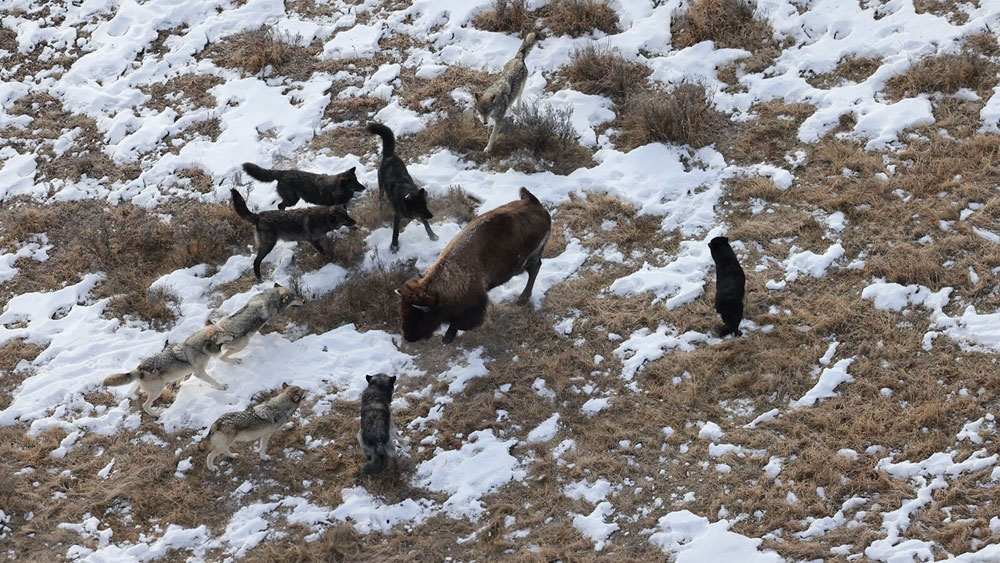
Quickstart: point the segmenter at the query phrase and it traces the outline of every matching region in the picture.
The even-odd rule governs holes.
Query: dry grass
[[[220,66],[242,70],[248,73],[255,75],[270,67],[272,73],[299,79],[308,78],[317,67],[314,56],[315,50],[295,44],[292,38],[285,36],[274,28],[264,26],[254,30],[235,34],[213,45],[208,54]]]
[[[645,65],[627,60],[617,50],[591,45],[574,54],[571,62],[562,73],[575,89],[587,94],[603,95],[618,103],[623,103],[631,95],[644,88],[647,78],[651,72]]]
[[[772,32],[767,24],[755,18],[755,3],[751,0],[694,0],[686,11],[677,16],[671,23],[671,27],[674,47],[680,49],[695,45],[704,41],[713,41],[718,48],[741,48],[754,52],[771,40]]]
[[[969,51],[960,53],[922,59],[914,65],[905,73],[894,77],[887,82],[884,91],[891,99],[896,100],[924,93],[941,92],[947,94],[953,94],[962,88],[968,88],[987,98],[997,82],[997,66],[990,61]]]
[[[683,84],[668,91],[653,90],[636,95],[629,102],[623,121],[623,133],[626,146],[630,149],[653,142],[668,142],[701,147],[716,141],[728,120],[712,107],[708,93],[703,86],[695,84]]]
[[[524,35],[533,30],[535,26],[536,15],[527,9],[525,0],[493,0],[492,9],[477,14],[473,20],[473,26],[486,31],[512,33],[520,35]]]
[[[724,136],[720,143],[727,157],[740,164],[752,164],[762,162],[772,162],[786,167],[785,156],[794,152],[800,146],[797,137],[798,129],[804,120],[814,113],[815,108],[807,103],[788,104],[778,101],[772,101],[755,105],[750,109],[756,117],[748,121],[732,125],[732,133]]]
[[[869,57],[846,57],[838,63],[837,67],[831,72],[819,74],[807,78],[807,82],[816,88],[827,89],[846,83],[860,83],[870,77],[881,66],[881,59]]]
[[[618,33],[618,16],[605,0],[554,0],[540,10],[545,24],[556,35],[569,35],[573,37],[578,37],[596,30],[608,34]]]

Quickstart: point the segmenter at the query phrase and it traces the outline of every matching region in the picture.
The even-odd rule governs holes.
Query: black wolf
[[[717,278],[716,285],[715,310],[721,315],[724,325],[719,330],[719,336],[724,337],[729,334],[740,336],[739,326],[743,316],[743,304],[745,289],[745,275],[731,246],[727,237],[714,237],[709,244],[712,257],[715,262]]]
[[[402,219],[418,219],[422,222],[427,234],[432,241],[438,240],[427,221],[433,217],[427,206],[426,189],[417,187],[408,172],[404,163],[395,153],[395,140],[392,131],[384,125],[370,121],[366,128],[367,132],[381,136],[383,143],[382,159],[378,171],[379,194],[388,198],[394,211],[393,233],[390,249],[394,253],[399,249],[398,237]]]
[[[354,168],[335,175],[325,175],[296,170],[283,170],[265,169],[247,161],[241,166],[252,177],[259,181],[266,182],[277,181],[277,191],[282,200],[278,205],[279,211],[294,205],[301,199],[313,204],[330,206],[347,204],[355,193],[364,191],[365,187],[357,180]]]
[[[322,254],[326,253],[323,243],[328,242],[327,233],[342,226],[353,227],[356,223],[342,206],[326,207],[313,207],[302,209],[270,211],[254,213],[249,210],[244,199],[237,190],[231,189],[233,207],[239,216],[254,224],[255,228],[255,242],[258,248],[257,256],[254,262],[254,271],[257,281],[261,280],[260,266],[264,258],[273,248],[278,240],[308,241]]]

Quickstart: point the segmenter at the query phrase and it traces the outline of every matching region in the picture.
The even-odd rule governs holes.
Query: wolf
[[[142,361],[136,368],[129,372],[108,376],[104,381],[105,386],[120,386],[135,380],[148,397],[141,407],[151,416],[158,417],[164,409],[153,409],[152,404],[160,396],[167,385],[182,379],[191,373],[218,390],[225,390],[227,386],[219,383],[205,372],[205,368],[211,356],[220,353],[222,345],[233,340],[232,334],[209,321],[206,326],[180,344],[166,346],[162,351]]]
[[[508,62],[499,76],[484,92],[475,94],[475,109],[478,116],[484,125],[488,125],[492,120],[493,128],[484,152],[490,152],[493,146],[503,118],[509,108],[514,104],[515,100],[519,103],[522,95],[528,74],[524,59],[531,46],[535,43],[536,37],[535,33],[529,33],[523,41],[515,57]]]
[[[724,337],[729,334],[741,336],[739,326],[743,316],[743,304],[745,289],[745,275],[731,246],[727,237],[719,237],[712,238],[709,244],[711,254],[716,266],[716,282],[715,309],[722,318],[724,324],[719,330],[719,336]]]
[[[362,467],[362,473],[366,475],[376,474],[384,471],[390,458],[396,468],[398,453],[393,442],[401,442],[398,430],[392,421],[390,404],[396,377],[383,374],[377,375],[366,375],[368,386],[362,394],[360,428],[357,435],[359,444],[367,459],[367,463]]]
[[[222,453],[233,459],[239,456],[229,450],[231,445],[238,441],[248,441],[259,440],[258,451],[262,461],[268,461],[272,458],[266,454],[267,444],[271,435],[286,423],[304,398],[306,392],[301,388],[283,383],[281,392],[273,398],[256,405],[252,405],[243,411],[226,413],[214,422],[206,439],[199,444],[199,450],[204,451],[211,447],[211,451],[207,454],[207,467],[214,472],[217,468],[214,463],[215,458]]]
[[[308,241],[322,254],[327,254],[323,244],[329,241],[327,233],[342,226],[354,227],[356,223],[341,206],[327,207],[313,207],[304,209],[269,211],[254,213],[249,210],[244,199],[237,190],[231,189],[233,207],[239,216],[253,224],[255,228],[255,242],[258,249],[254,264],[254,271],[257,281],[261,280],[260,266],[264,258],[273,248],[278,240]]]
[[[427,207],[427,195],[425,189],[417,187],[408,172],[404,163],[395,153],[395,140],[392,131],[383,124],[370,122],[365,129],[370,133],[380,136],[383,143],[382,159],[378,171],[378,180],[380,195],[389,199],[394,212],[393,232],[390,250],[394,253],[398,251],[398,237],[402,219],[420,219],[430,240],[435,241],[439,238],[432,230],[428,222],[433,216]]]
[[[258,181],[267,182],[277,181],[277,191],[282,201],[278,204],[279,211],[294,205],[301,199],[313,204],[330,206],[347,204],[354,194],[365,190],[365,186],[358,181],[353,167],[346,171],[335,175],[327,175],[295,170],[284,170],[266,169],[248,162],[242,165],[243,169],[252,177]]]
[[[258,332],[266,323],[288,307],[298,307],[303,305],[304,299],[289,289],[275,283],[273,288],[264,291],[251,298],[246,306],[235,313],[218,321],[216,325],[233,335],[233,340],[223,345],[223,355],[218,359],[228,362],[235,362],[229,358],[244,349],[247,345],[252,334]]]

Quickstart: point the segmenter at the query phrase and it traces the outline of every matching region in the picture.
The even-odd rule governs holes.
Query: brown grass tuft
[[[270,67],[275,74],[304,78],[310,75],[314,66],[313,52],[308,48],[294,44],[290,39],[271,27],[264,26],[257,29],[233,35],[213,46],[209,55],[221,66],[242,70],[251,74],[257,74]]]
[[[890,98],[896,100],[924,93],[940,92],[951,95],[962,88],[968,88],[987,98],[996,82],[997,65],[978,55],[966,51],[961,53],[922,59],[906,72],[892,78],[886,83],[885,92]]]
[[[536,101],[532,103],[524,103],[510,111],[508,120],[504,121],[495,146],[497,156],[506,154],[517,158],[526,156],[534,160],[525,164],[534,165],[536,169],[549,169],[558,174],[566,174],[591,163],[590,153],[577,143],[575,131],[570,120],[571,111],[558,109]]]
[[[488,140],[490,130],[476,119],[471,112],[452,111],[428,126],[426,134],[428,144],[447,148],[461,154],[473,151],[482,151]]]
[[[573,37],[578,37],[596,30],[609,34],[616,33],[618,29],[618,16],[610,6],[604,0],[555,0],[542,9],[545,24],[556,35],[569,35]]]
[[[685,12],[674,18],[671,24],[674,47],[681,49],[706,41],[713,41],[717,47],[734,48],[742,48],[753,52],[771,40],[772,31],[768,25],[754,17],[755,3],[750,0],[695,0]]]
[[[669,142],[701,147],[714,142],[728,120],[723,115],[713,108],[707,92],[703,86],[695,84],[682,84],[669,91],[653,90],[635,96],[630,100],[624,119],[623,131],[627,147],[631,149],[652,142]]]
[[[846,82],[860,83],[870,77],[881,66],[881,59],[870,57],[846,57],[840,61],[833,71],[820,74],[807,78],[807,82],[811,85],[818,88],[827,89]]]
[[[603,95],[618,103],[624,102],[630,95],[643,88],[651,71],[645,65],[625,59],[617,50],[590,45],[573,55],[572,62],[563,71],[566,78],[578,90],[584,93]]]
[[[492,10],[481,12],[473,19],[473,26],[486,31],[513,33],[523,35],[535,28],[535,16],[527,9],[525,0],[493,0]]]

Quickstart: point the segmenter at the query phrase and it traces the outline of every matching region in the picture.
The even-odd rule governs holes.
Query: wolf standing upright
[[[257,256],[254,261],[254,271],[257,281],[261,280],[261,262],[274,247],[278,240],[308,241],[322,254],[327,253],[322,244],[329,241],[327,233],[342,226],[353,227],[356,223],[341,206],[327,207],[314,207],[303,209],[268,211],[254,213],[249,210],[244,199],[237,190],[231,189],[233,207],[240,217],[252,223],[255,228],[255,240],[257,247]]]
[[[400,437],[391,417],[391,400],[396,377],[382,374],[366,376],[368,386],[362,394],[360,428],[357,435],[359,443],[368,461],[362,468],[362,473],[368,475],[382,472],[386,468],[389,458],[395,463],[398,455],[392,440],[400,441]]]
[[[208,436],[198,447],[202,452],[210,446],[211,450],[207,457],[207,467],[214,471],[216,467],[213,462],[218,455],[224,454],[228,457],[239,457],[229,450],[233,442],[259,440],[258,450],[262,460],[267,461],[272,458],[266,454],[268,440],[272,434],[287,422],[305,395],[305,391],[301,388],[282,383],[282,393],[260,404],[252,406],[243,411],[225,413],[212,426]]]
[[[484,92],[475,94],[475,109],[482,122],[487,125],[492,121],[493,127],[485,151],[490,152],[494,144],[502,119],[516,99],[519,103],[527,79],[528,73],[524,60],[527,52],[534,43],[536,38],[535,33],[529,33],[523,41],[515,57],[508,62],[499,76]]]
[[[366,130],[370,133],[380,136],[383,143],[382,159],[378,171],[378,179],[380,195],[388,197],[394,211],[393,233],[390,249],[393,253],[397,252],[399,231],[402,219],[420,219],[429,238],[433,241],[439,240],[427,221],[433,217],[427,207],[426,189],[418,189],[408,172],[404,163],[395,153],[395,140],[392,131],[384,125],[372,122],[367,125]]]
[[[303,305],[303,299],[287,288],[275,283],[273,288],[264,291],[251,298],[246,306],[235,313],[218,321],[217,325],[231,334],[234,339],[224,345],[224,352],[220,359],[229,362],[234,361],[229,359],[231,355],[240,351],[248,344],[250,336],[260,330],[264,324],[288,307],[298,307]]]
[[[727,237],[714,237],[709,244],[711,254],[715,263],[717,276],[715,302],[715,310],[721,315],[724,325],[719,331],[719,336],[724,337],[729,334],[740,336],[739,326],[743,316],[743,304],[745,289],[745,275],[733,250],[730,245]]]
[[[192,373],[216,389],[225,390],[226,386],[216,381],[205,372],[205,368],[211,355],[220,353],[222,345],[232,340],[233,336],[220,327],[209,322],[205,327],[191,336],[182,343],[168,346],[158,353],[144,360],[130,372],[108,376],[104,381],[104,385],[109,386],[123,385],[135,380],[148,397],[141,407],[152,416],[160,416],[162,410],[152,408],[152,404],[162,393],[168,384],[181,379]]]
[[[346,205],[355,193],[363,191],[366,187],[357,180],[354,167],[336,175],[319,174],[296,170],[282,170],[266,169],[248,162],[242,165],[244,170],[254,179],[264,182],[277,181],[277,192],[282,200],[277,207],[281,210],[294,205],[301,199],[317,205]]]

